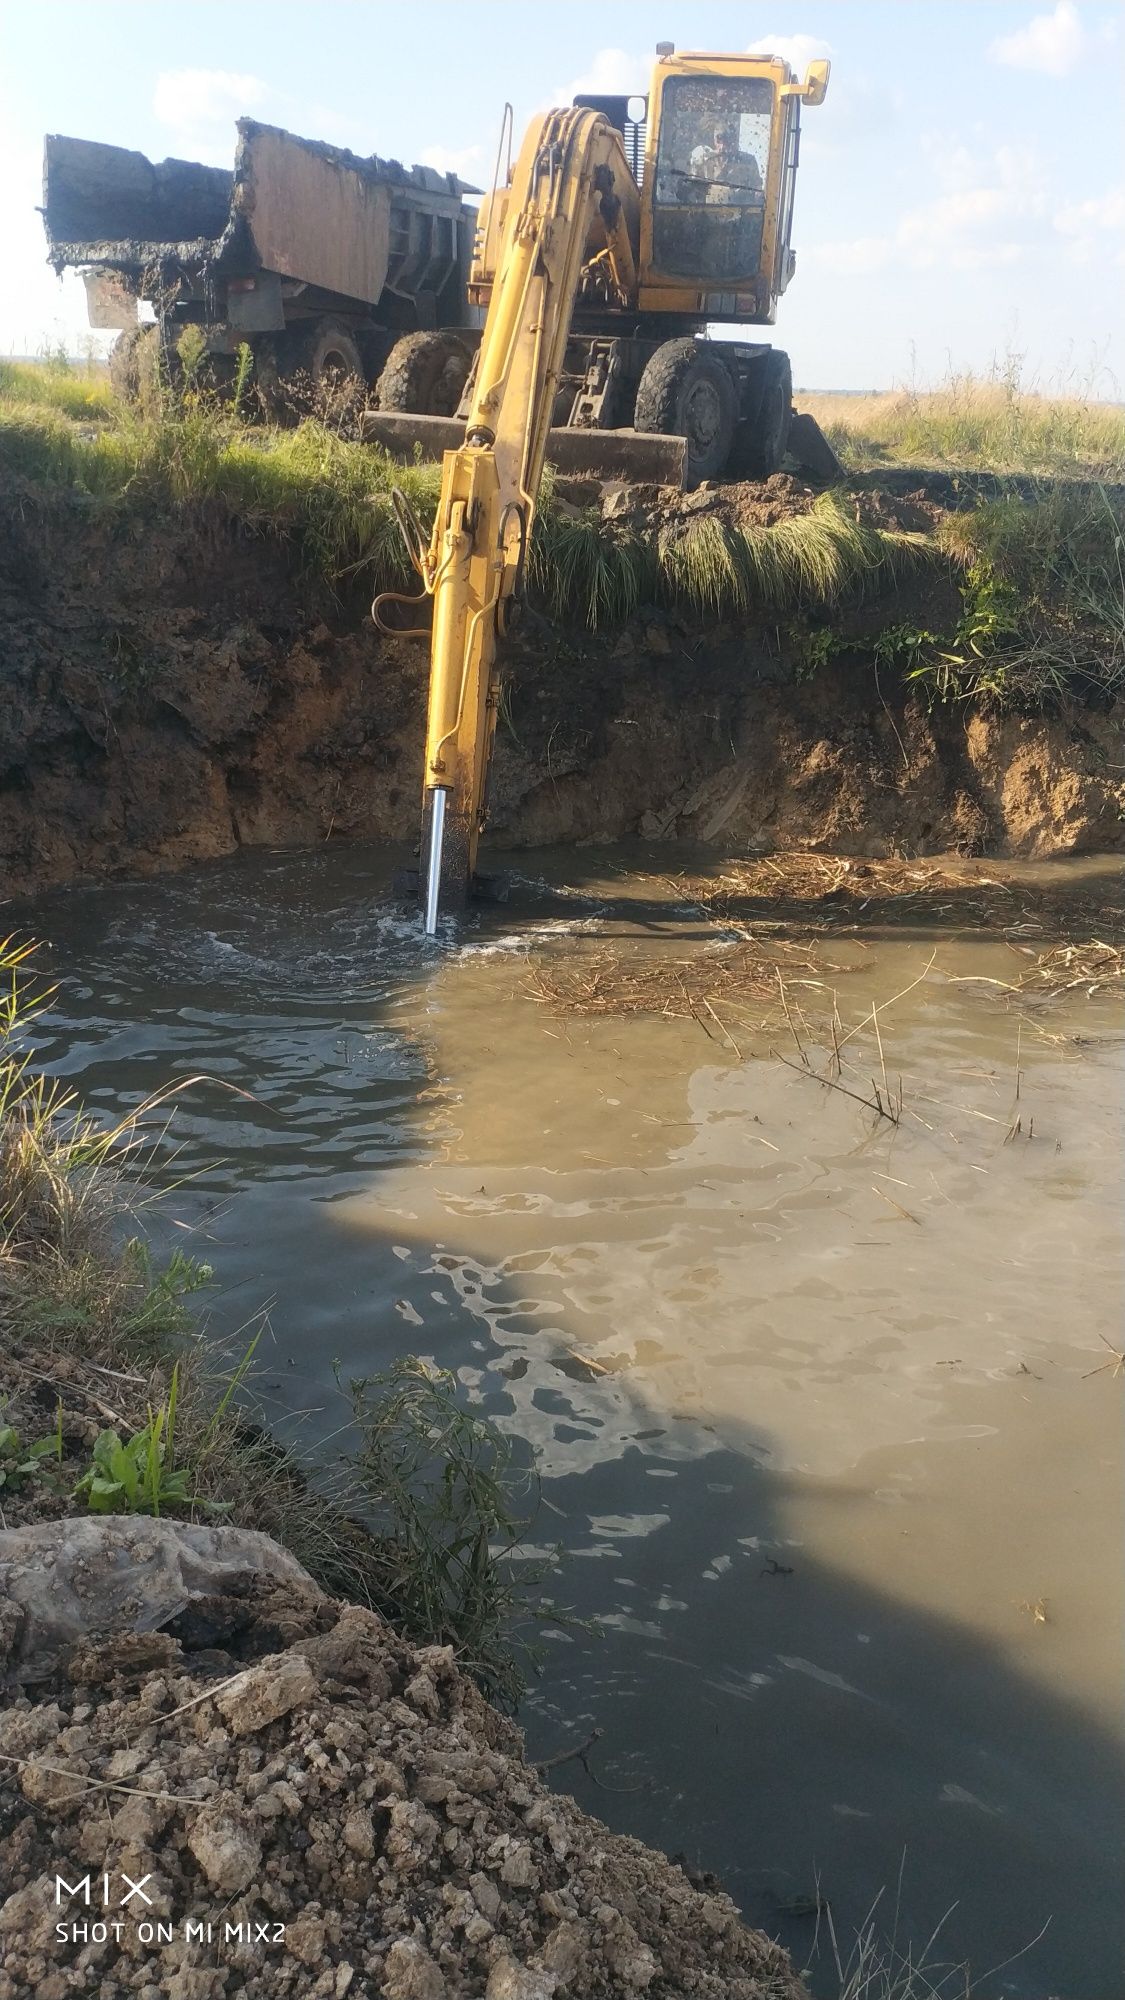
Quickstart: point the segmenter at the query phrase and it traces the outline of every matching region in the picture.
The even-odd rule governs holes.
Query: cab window
[[[655,196],[658,203],[685,206],[759,206],[768,171],[773,89],[768,78],[670,78],[663,89]]]
[[[718,287],[727,281],[754,278],[760,266],[774,91],[769,78],[669,77],[662,91],[654,193],[653,260],[661,271]]]

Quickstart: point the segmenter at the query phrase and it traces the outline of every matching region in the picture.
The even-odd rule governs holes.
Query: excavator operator
[[[710,183],[706,199],[708,204],[726,204],[743,202],[747,192],[759,192],[762,188],[761,172],[754,154],[740,150],[738,121],[725,118],[716,122],[712,144],[702,143],[691,153],[691,178]]]

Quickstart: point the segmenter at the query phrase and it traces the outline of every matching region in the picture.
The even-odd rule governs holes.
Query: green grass
[[[63,359],[49,359],[44,361],[0,361],[0,398],[4,403],[58,411],[72,418],[106,420],[115,408],[114,394],[105,369],[72,364]]]
[[[1071,697],[1105,699],[1118,695],[1125,680],[1125,521],[1104,489],[1060,486],[1030,505],[1007,499],[944,518],[938,540],[961,569],[963,612],[956,631],[946,640],[917,648],[906,679],[933,699],[983,701],[996,708],[1052,709]]]
[[[221,505],[254,529],[294,542],[306,570],[333,586],[352,575],[372,587],[404,584],[411,574],[392,507],[392,488],[404,490],[426,528],[431,523],[441,473],[436,465],[402,466],[372,448],[345,441],[314,420],[287,431],[246,427],[204,403],[151,421],[124,412],[92,435],[55,411],[0,400],[0,470],[40,486],[67,488],[122,505]],[[810,512],[769,526],[738,529],[714,520],[691,522],[654,540],[608,529],[596,510],[582,516],[554,507],[549,488],[536,527],[530,567],[531,589],[549,616],[594,630],[622,623],[647,602],[723,616],[836,603],[849,591],[892,579],[933,554],[923,537],[859,526],[844,498],[822,495]]]

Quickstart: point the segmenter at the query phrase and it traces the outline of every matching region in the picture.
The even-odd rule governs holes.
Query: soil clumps
[[[157,1628],[137,1630],[123,1613],[114,1632],[77,1638],[48,1677],[13,1689],[0,1718],[0,2000],[54,2000],[96,1992],[101,2000],[233,2000],[234,1995],[340,2000],[350,1993],[399,2000],[568,2000],[650,1995],[651,2000],[801,2000],[804,1991],[780,1948],[745,1927],[726,1895],[695,1890],[680,1869],[635,1841],[615,1835],[548,1788],[524,1759],[521,1737],[458,1671],[450,1647],[409,1648],[372,1612],[328,1599],[285,1558],[286,1576],[273,1581],[266,1561],[254,1594],[213,1592],[207,1631],[194,1639],[165,1615]],[[0,1582],[25,1576],[48,1538],[92,1531],[114,1546],[126,1529],[135,1544],[191,1534],[165,1522],[58,1523],[0,1534]],[[26,1587],[22,1611],[9,1590],[0,1653],[15,1670],[28,1651]],[[90,1874],[96,1908],[71,1890],[56,1908],[56,1876],[72,1886]],[[152,1900],[117,1907],[125,1876]],[[108,1873],[115,1907],[101,1909],[102,1880]],[[197,1547],[177,1560],[200,1567]],[[221,1545],[225,1530],[202,1530]]]

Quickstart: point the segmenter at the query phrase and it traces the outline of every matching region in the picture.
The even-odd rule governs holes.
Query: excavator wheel
[[[418,332],[400,338],[391,350],[375,390],[379,410],[452,418],[456,413],[468,376],[472,357],[466,344],[452,335],[439,332]]]
[[[737,427],[737,394],[733,379],[724,362],[704,344],[689,337],[664,343],[649,360],[640,379],[636,397],[635,428],[640,432],[682,435],[686,440],[685,485],[692,486],[723,471]]]
[[[733,477],[764,480],[779,470],[787,452],[792,415],[792,381],[790,360],[783,352],[771,351],[758,365],[766,376],[758,414],[739,425],[729,469]]]

